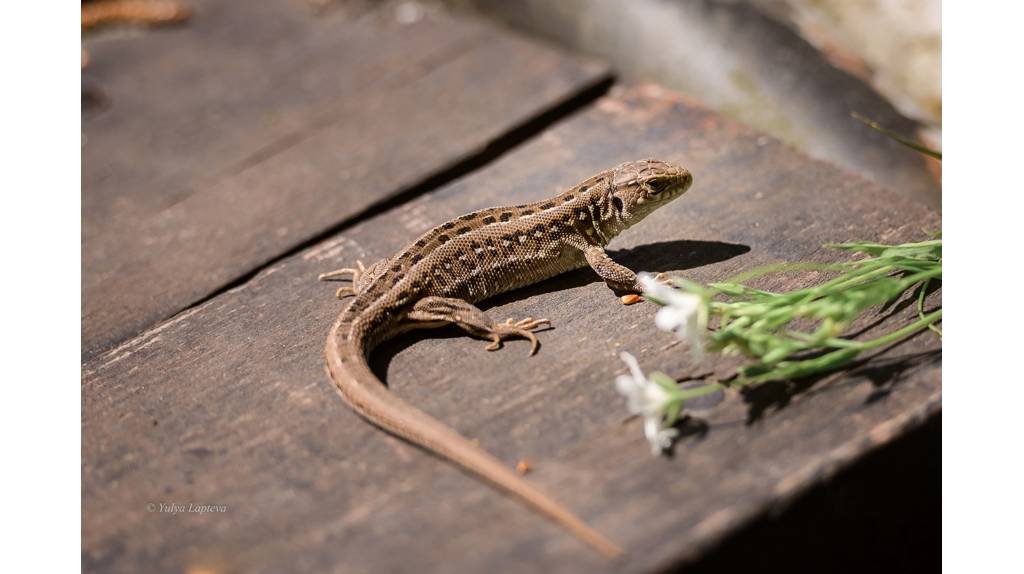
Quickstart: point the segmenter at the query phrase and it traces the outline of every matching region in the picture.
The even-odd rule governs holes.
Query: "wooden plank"
[[[90,84],[101,86],[110,108],[84,118],[83,177],[83,355],[87,357],[192,304],[262,264],[475,154],[535,117],[600,84],[609,77],[603,65],[581,61],[478,23],[429,13],[413,24],[398,23],[390,5],[353,19],[336,10],[319,19],[291,0],[269,0],[261,2],[200,2],[194,19],[176,29],[155,31],[142,37],[120,36],[98,39],[89,46],[93,64],[85,71]]]
[[[774,385],[753,393],[731,394],[691,428],[671,459],[652,459],[637,421],[623,422],[626,411],[612,381],[624,368],[615,355],[629,349],[645,367],[675,374],[729,373],[729,363],[695,366],[667,334],[652,329],[653,305],[623,306],[593,273],[585,269],[498,299],[489,311],[497,317],[548,317],[556,328],[543,334],[540,354],[528,360],[526,342],[510,342],[502,352],[487,353],[482,342],[444,331],[399,339],[375,354],[376,367],[394,391],[474,439],[511,465],[525,457],[535,469],[529,478],[629,550],[625,562],[610,564],[546,521],[466,474],[367,425],[342,404],[323,371],[322,341],[341,304],[332,298],[334,286],[315,282],[318,271],[385,256],[437,222],[479,207],[537,200],[620,161],[651,155],[687,165],[696,176],[692,191],[620,238],[617,258],[634,269],[679,272],[698,281],[713,281],[761,263],[798,259],[829,260],[837,256],[821,244],[854,239],[888,241],[920,239],[941,225],[937,214],[650,86],[616,92],[479,172],[354,227],[257,275],[252,280],[87,362],[83,369],[83,563],[87,572],[174,572],[207,566],[220,571],[292,572],[467,571],[652,571],[691,558],[756,514],[774,506],[940,409],[940,344],[931,333],[904,343],[839,377],[794,386]],[[226,512],[214,514],[150,512],[147,505],[161,503],[226,505]],[[884,325],[888,329],[909,319],[912,308]]]

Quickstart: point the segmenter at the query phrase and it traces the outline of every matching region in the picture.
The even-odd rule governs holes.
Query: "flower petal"
[[[618,375],[615,380],[616,388],[627,400],[627,407],[631,413],[641,415],[644,419],[644,433],[655,455],[670,446],[674,438],[679,433],[674,429],[662,429],[666,408],[670,401],[669,393],[658,384],[644,375],[635,356],[623,351],[619,356],[627,365],[632,374]]]
[[[646,377],[640,368],[638,361],[632,354],[622,351],[619,356],[621,360],[626,363],[635,381],[639,384],[646,381]]]
[[[639,386],[632,376],[628,375],[618,375],[615,380],[617,392],[627,397],[634,395],[638,391]]]
[[[657,328],[667,331],[673,331],[686,324],[687,315],[676,308],[671,306],[666,306],[658,310],[655,316],[655,324]]]

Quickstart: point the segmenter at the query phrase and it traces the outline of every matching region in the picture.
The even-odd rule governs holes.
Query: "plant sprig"
[[[867,255],[864,259],[839,264],[811,264],[803,263],[770,265],[746,272],[727,281],[706,286],[680,279],[671,280],[681,290],[698,297],[705,305],[706,321],[717,322],[717,327],[704,332],[703,346],[708,351],[742,355],[753,359],[753,363],[739,368],[737,383],[746,384],[811,376],[835,370],[849,364],[862,352],[894,343],[925,329],[932,329],[941,335],[936,326],[941,319],[942,308],[925,313],[924,300],[928,287],[942,276],[942,239],[897,245],[857,242],[830,245],[826,247]],[[910,324],[870,340],[857,340],[843,336],[853,323],[872,308],[888,306],[908,292],[916,293],[918,319]],[[836,276],[817,285],[785,292],[773,292],[751,287],[746,283],[759,276],[808,270],[837,272]],[[662,304],[667,297],[656,293],[653,300]]]
[[[943,309],[925,312],[925,300],[930,283],[942,280],[942,239],[928,241],[895,245],[861,242],[846,243],[826,246],[866,256],[853,262],[827,264],[787,263],[765,266],[740,274],[727,281],[705,285],[673,277],[674,288],[645,273],[638,276],[646,298],[662,306],[655,318],[655,325],[689,341],[696,361],[707,351],[744,355],[753,361],[739,368],[731,383],[745,385],[807,377],[827,373],[847,366],[864,351],[892,344],[927,329],[937,330]],[[616,379],[617,388],[627,399],[630,412],[644,417],[644,433],[655,455],[664,452],[679,434],[673,426],[685,411],[686,401],[723,389],[718,383],[683,389],[674,378],[659,372],[645,375],[635,357],[625,352],[619,354],[631,372]],[[856,340],[846,332],[873,308],[885,309],[909,292],[917,304],[917,319],[909,324],[868,340]],[[834,272],[835,276],[817,285],[778,293],[749,286],[748,282],[760,276],[810,270]]]

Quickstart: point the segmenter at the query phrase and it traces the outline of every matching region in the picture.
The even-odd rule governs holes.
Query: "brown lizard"
[[[532,204],[484,209],[456,218],[429,231],[399,253],[365,268],[343,269],[319,276],[323,280],[351,276],[352,286],[338,289],[337,297],[355,296],[333,325],[326,344],[327,368],[346,403],[370,422],[459,465],[502,488],[561,525],[607,557],[620,556],[621,549],[498,460],[444,424],[389,393],[368,367],[367,357],[376,345],[404,331],[454,324],[474,336],[492,341],[487,350],[500,349],[503,338],[522,337],[531,341],[531,356],[539,349],[533,330],[549,324],[549,320],[529,318],[496,322],[473,303],[588,265],[616,292],[641,293],[635,272],[611,260],[603,248],[610,240],[658,208],[685,193],[693,180],[688,170],[654,159],[627,163],[595,175],[554,198]]]

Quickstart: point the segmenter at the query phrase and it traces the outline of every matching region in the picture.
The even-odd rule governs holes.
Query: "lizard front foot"
[[[644,291],[643,286],[638,279],[633,288],[629,290],[619,298],[623,305],[632,305],[640,302],[644,300],[642,296]],[[671,287],[675,287],[671,277],[665,273],[659,272],[653,276],[654,280],[660,283]]]
[[[491,326],[489,336],[492,342],[485,348],[489,351],[493,351],[502,349],[502,340],[513,337],[521,337],[531,341],[531,356],[535,355],[539,348],[539,342],[532,331],[541,327],[550,326],[550,321],[546,319],[535,319],[529,317],[516,322],[509,318],[503,323],[496,324]]]

